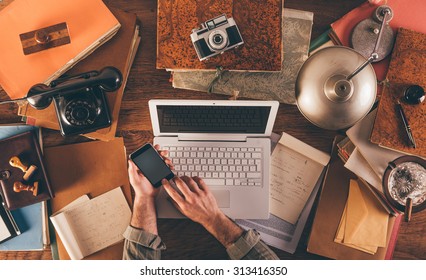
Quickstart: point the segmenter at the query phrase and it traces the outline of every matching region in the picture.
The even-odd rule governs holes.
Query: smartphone
[[[131,154],[130,158],[141,171],[144,175],[150,182],[156,188],[162,185],[161,180],[165,179],[169,180],[174,177],[174,174],[164,161],[155,148],[150,144],[148,143],[143,146]]]

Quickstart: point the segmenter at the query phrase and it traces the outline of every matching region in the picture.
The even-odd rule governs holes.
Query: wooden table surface
[[[190,99],[226,99],[226,96],[177,89],[173,89],[169,81],[170,75],[164,70],[157,70],[155,66],[157,2],[153,0],[105,0],[110,7],[116,7],[137,14],[142,23],[141,34],[142,38],[140,46],[130,73],[124,96],[120,114],[117,135],[124,137],[126,146],[129,153],[146,142],[151,142],[153,137],[148,110],[148,100],[155,98]],[[163,259],[226,259],[227,255],[225,249],[199,225],[187,220],[169,220],[165,219],[159,221],[159,232],[168,249],[163,254]],[[333,138],[338,132],[327,131],[316,127],[308,122],[300,113],[296,106],[281,104],[273,131],[278,133],[285,131],[312,146],[326,152],[330,152]],[[361,0],[285,0],[284,7],[314,12],[314,22],[312,34],[313,39],[326,31],[330,24],[365,1]],[[426,259],[426,212],[413,214],[411,223],[403,222],[399,234],[393,259]],[[315,210],[312,211],[295,254],[290,254],[280,250],[273,249],[281,259],[322,259],[322,256],[306,253],[306,246]],[[51,251],[47,249],[42,251],[24,252],[0,252],[0,259],[52,259]],[[84,137],[72,137],[64,139],[57,131],[44,130],[44,146],[53,146],[68,143],[87,141]],[[16,116],[17,108],[14,104],[0,105],[0,123],[15,123],[20,121],[20,117]],[[6,94],[0,90],[0,100],[8,99]]]

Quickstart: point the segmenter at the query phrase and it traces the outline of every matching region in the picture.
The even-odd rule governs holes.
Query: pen
[[[410,125],[409,125],[401,104],[398,99],[397,103],[397,107],[401,116],[406,132],[410,141],[412,147],[415,148],[416,148],[416,144],[413,136],[411,130]]]

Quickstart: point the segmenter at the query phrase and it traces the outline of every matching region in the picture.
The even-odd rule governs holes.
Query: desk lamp
[[[375,12],[376,18],[381,21],[380,28],[370,22],[361,21],[354,29],[352,39],[354,45],[366,50],[370,45],[374,46],[371,55],[367,58],[358,51],[351,48],[340,46],[328,47],[320,50],[308,58],[300,69],[296,82],[296,102],[301,113],[313,124],[324,129],[337,130],[350,127],[368,114],[376,99],[377,81],[375,73],[371,63],[382,59],[391,52],[393,39],[389,38],[389,28],[393,38],[393,32],[387,24],[392,17],[392,10],[387,6],[379,6]],[[385,45],[381,44],[383,34],[385,34]],[[369,42],[366,38],[370,38]]]

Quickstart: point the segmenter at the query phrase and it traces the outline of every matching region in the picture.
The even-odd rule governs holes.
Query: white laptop
[[[186,175],[190,177],[197,176],[203,179],[210,188],[217,201],[219,206],[224,213],[234,219],[267,219],[269,215],[269,186],[270,138],[279,105],[277,101],[184,100],[163,100],[149,100],[149,107],[154,135],[154,144],[159,144],[161,148],[169,150],[169,155],[175,166],[175,175],[180,176]],[[167,194],[162,187],[157,199],[157,210],[159,218],[184,218],[167,199]]]

